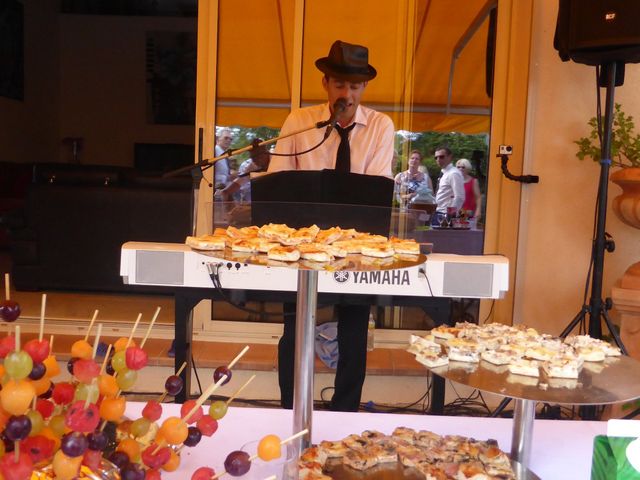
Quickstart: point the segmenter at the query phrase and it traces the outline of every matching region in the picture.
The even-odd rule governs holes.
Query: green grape
[[[219,420],[225,416],[227,412],[227,404],[223,401],[215,401],[210,404],[209,411],[209,415],[216,420]]]
[[[57,415],[50,418],[48,426],[49,426],[56,436],[61,437],[65,432],[65,415]]]
[[[13,379],[20,380],[25,378],[30,374],[33,367],[33,362],[29,354],[23,351],[15,351],[8,354],[4,360],[4,364],[6,371]]]
[[[141,437],[145,435],[148,431],[150,426],[150,421],[143,417],[141,417],[133,422],[130,427],[130,433],[135,437]]]
[[[96,403],[99,397],[99,387],[95,383],[87,384],[79,383],[76,387],[74,395],[74,399],[75,401],[79,400],[86,401],[88,400],[91,403]]]
[[[33,436],[38,434],[44,426],[44,421],[42,415],[36,410],[29,410],[26,414],[31,422],[31,430],[28,436]]]
[[[122,390],[129,390],[135,383],[137,379],[137,371],[134,370],[130,370],[125,367],[123,370],[119,371],[116,380],[118,387]]]
[[[116,372],[120,372],[125,369],[127,368],[126,365],[126,351],[121,351],[114,354],[114,355],[111,360],[111,364],[113,368]]]

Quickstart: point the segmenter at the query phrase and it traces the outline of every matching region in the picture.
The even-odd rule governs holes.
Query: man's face
[[[220,137],[218,143],[218,144],[224,151],[228,150],[231,144],[233,139],[230,133],[228,132],[223,132]]]
[[[415,153],[410,156],[408,163],[409,168],[413,170],[417,170],[421,163],[420,155]]]
[[[367,82],[352,82],[331,77],[323,77],[323,86],[328,95],[328,99],[331,109],[338,98],[345,98],[347,105],[345,110],[338,119],[340,123],[349,123],[353,118],[367,84]]]
[[[452,155],[447,153],[445,150],[437,150],[435,153],[435,159],[438,164],[440,168],[445,168],[452,160]]]

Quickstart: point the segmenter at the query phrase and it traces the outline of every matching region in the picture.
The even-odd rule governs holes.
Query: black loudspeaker
[[[640,1],[636,0],[559,0],[559,7],[554,41],[554,45],[563,61],[573,60],[575,62],[590,65],[600,65],[613,62],[626,63],[640,63]]]

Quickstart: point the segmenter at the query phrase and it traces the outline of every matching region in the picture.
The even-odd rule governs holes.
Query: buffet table
[[[367,429],[374,429],[390,434],[395,427],[402,426],[433,431],[439,434],[457,434],[482,439],[495,438],[503,451],[509,452],[511,444],[512,420],[474,417],[456,417],[368,413],[353,413],[318,411],[314,413],[313,444],[325,440],[336,440]],[[292,433],[292,410],[230,407],[226,416],[219,421],[219,429],[211,438],[204,437],[197,447],[183,449],[181,467],[173,473],[163,472],[163,480],[188,479],[196,468],[207,465],[220,472],[227,454],[248,442],[258,440],[268,434],[275,434],[284,439]],[[533,435],[530,470],[544,480],[589,479],[594,435],[606,434],[607,422],[536,420]],[[132,402],[128,406],[126,415],[130,418],[138,418],[145,404]],[[165,404],[163,418],[179,414],[180,404]]]

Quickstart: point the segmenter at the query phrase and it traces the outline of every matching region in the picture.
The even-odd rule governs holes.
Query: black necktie
[[[337,152],[335,170],[346,173],[350,172],[350,157],[349,134],[356,124],[354,123],[347,128],[343,128],[338,125],[334,126],[339,135],[340,135],[341,139]]]

